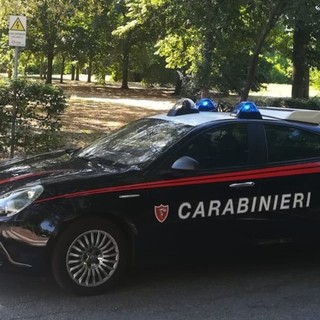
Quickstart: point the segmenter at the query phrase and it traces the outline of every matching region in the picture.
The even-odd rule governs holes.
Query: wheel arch
[[[133,263],[135,255],[135,238],[137,234],[136,226],[132,223],[117,216],[113,214],[91,213],[86,214],[78,215],[72,218],[60,221],[58,224],[55,235],[49,239],[47,246],[48,250],[49,259],[51,258],[55,245],[59,238],[67,229],[72,227],[72,224],[77,223],[80,221],[87,220],[101,219],[108,222],[112,223],[116,226],[122,231],[125,236],[127,246],[129,250],[130,256],[130,262]]]

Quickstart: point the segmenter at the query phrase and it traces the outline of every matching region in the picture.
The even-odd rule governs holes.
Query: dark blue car
[[[165,114],[138,120],[102,138],[85,148],[78,150],[64,150],[40,155],[21,160],[12,160],[0,164],[0,265],[50,270],[59,285],[76,294],[87,295],[101,293],[115,286],[132,262],[147,257],[183,253],[192,254],[202,252],[214,254],[216,248],[238,245],[257,245],[271,243],[318,241],[320,226],[320,112],[308,110],[265,108],[256,109],[251,103],[243,103],[232,113],[209,111],[200,112],[189,101]]]

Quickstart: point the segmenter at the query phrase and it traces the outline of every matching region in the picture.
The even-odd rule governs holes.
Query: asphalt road
[[[15,319],[79,319],[151,320],[179,319],[188,320],[215,319],[219,320],[230,319],[244,320],[257,319],[277,320],[288,319],[319,319],[320,309],[320,259],[299,253],[263,251],[259,253],[237,254],[229,258],[218,256],[214,260],[198,262],[191,257],[183,261],[173,261],[136,267],[131,270],[123,283],[114,291],[105,295],[90,297],[75,297],[64,292],[46,278],[37,276],[4,273],[0,274],[0,320]]]

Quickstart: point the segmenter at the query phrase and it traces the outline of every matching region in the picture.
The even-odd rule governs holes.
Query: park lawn
[[[115,87],[103,86],[92,84],[72,84],[68,83],[61,86],[68,98],[68,106],[62,117],[61,139],[63,144],[67,147],[81,147],[87,144],[101,136],[126,124],[136,119],[164,112],[163,110],[148,108],[144,107],[144,100],[159,101],[167,101],[173,104],[175,100],[172,94],[172,90],[160,89],[139,89],[121,90]],[[141,107],[127,103],[123,105],[116,100],[120,98],[141,101]],[[105,97],[109,101],[104,101]]]
[[[61,86],[68,98],[68,106],[62,118],[61,143],[68,147],[81,147],[89,143],[102,135],[120,127],[136,119],[165,112],[156,108],[146,108],[144,105],[144,100],[159,101],[164,101],[172,105],[178,98],[173,96],[173,89],[163,88],[144,88],[143,86],[133,84],[131,90],[121,90],[117,84],[99,85],[92,83],[69,81],[65,81],[63,85],[56,83],[55,84]],[[249,99],[253,99],[271,97],[290,97],[291,91],[291,86],[278,84],[269,84],[259,92],[251,94]],[[239,100],[239,96],[231,95],[221,99],[235,105]],[[129,103],[123,104],[119,103],[118,99],[131,101],[135,100],[140,102],[133,105]],[[316,96],[320,94],[319,92],[311,88],[310,93],[310,97]],[[105,97],[109,101],[104,101]],[[138,107],[139,103],[141,103],[141,107]],[[219,98],[215,99],[217,103]]]

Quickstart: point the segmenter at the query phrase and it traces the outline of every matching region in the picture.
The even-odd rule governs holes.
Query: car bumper
[[[45,262],[47,254],[47,243],[49,239],[46,237],[40,237],[36,235],[36,234],[25,228],[15,226],[11,226],[7,227],[0,224],[0,267],[14,267],[37,268],[42,266]]]

